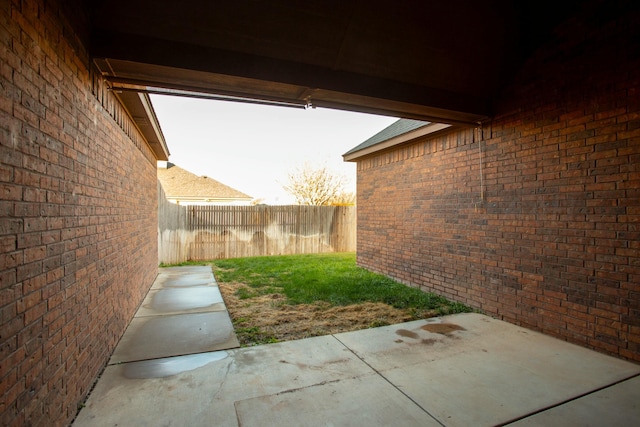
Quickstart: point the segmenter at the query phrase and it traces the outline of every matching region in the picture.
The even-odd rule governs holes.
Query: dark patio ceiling
[[[165,88],[336,108],[448,123],[473,123],[490,116],[492,101],[535,48],[550,39],[552,29],[572,12],[574,1],[558,1],[547,9],[548,2],[490,0],[481,2],[457,0],[440,1],[280,0],[229,1],[93,0],[87,2],[91,19],[91,54],[100,69],[116,87],[126,90],[143,90]]]

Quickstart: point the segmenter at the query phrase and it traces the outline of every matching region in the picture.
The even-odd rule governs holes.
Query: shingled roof
[[[158,168],[158,178],[166,194],[167,198],[172,199],[181,199],[211,201],[222,201],[226,200],[235,201],[252,201],[252,197],[207,176],[198,176],[171,163],[167,163],[167,168]]]
[[[364,149],[390,139],[399,135],[404,134],[415,129],[428,125],[430,122],[407,119],[400,119],[387,127],[352,149],[348,151],[345,155]]]
[[[387,127],[344,154],[343,157],[346,161],[352,161],[358,158],[390,147],[394,145],[407,142],[415,138],[443,130],[452,127],[448,124],[435,123],[408,119],[400,119]]]

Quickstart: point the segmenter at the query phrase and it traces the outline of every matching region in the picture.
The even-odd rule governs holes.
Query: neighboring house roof
[[[235,189],[206,176],[198,176],[169,162],[166,168],[158,168],[157,174],[161,184],[168,198],[173,198],[204,199],[216,199],[252,200],[252,197]]]
[[[436,132],[450,127],[452,125],[421,121],[409,119],[400,119],[371,137],[346,153],[342,157],[347,161],[351,161],[368,154],[376,152],[422,136]]]

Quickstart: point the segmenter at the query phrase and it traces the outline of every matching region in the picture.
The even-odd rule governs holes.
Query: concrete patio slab
[[[134,317],[110,359],[110,364],[206,352],[231,348],[239,346],[232,324],[227,311],[213,311],[213,312],[144,317]]]
[[[134,362],[134,369],[128,368],[129,363],[107,367],[73,425],[85,427],[118,426],[124,427],[189,426],[232,426],[235,419],[234,409],[231,404],[227,407],[213,404],[224,381],[226,373],[230,368],[231,362],[226,351],[205,354],[217,359],[199,368],[167,371],[170,375],[137,375],[141,372],[153,373],[158,362],[179,365],[186,360],[186,365],[191,365],[190,359],[199,355],[192,355],[148,361]]]
[[[470,313],[282,343],[239,349],[233,327],[209,267],[183,267],[163,270],[121,340],[103,374],[74,422],[74,426],[148,426],[167,425],[214,426],[363,425],[372,426],[405,425],[481,426],[488,425],[640,425],[640,366],[595,352],[479,314]]]
[[[248,427],[277,426],[351,426],[355,427],[368,426],[442,426],[434,419],[425,415],[424,411],[377,374],[353,378],[349,378],[333,382],[324,382],[314,386],[285,391],[278,394],[247,399],[235,402],[235,407],[239,425]]]
[[[640,376],[630,379],[547,410],[523,419],[510,425],[516,427],[530,427],[569,426],[596,426],[623,427],[636,426],[640,424]]]
[[[217,286],[209,285],[211,286],[193,286],[177,288],[172,288],[154,289],[150,290],[138,311],[136,317],[142,317],[173,314],[180,314],[215,311],[225,311],[226,307],[219,289]]]
[[[640,388],[633,377],[640,374],[640,366],[604,355],[478,314],[461,314],[441,318],[289,342],[108,366],[75,422],[75,426],[148,426],[164,425],[215,426],[358,425],[378,426],[397,425],[494,425],[516,420],[553,425],[559,419],[571,419],[573,412],[594,411],[594,415],[574,414],[577,420],[589,419],[598,420],[609,410],[626,412],[620,419],[638,421],[636,402],[640,402]],[[554,412],[565,406],[569,414]]]
[[[107,367],[74,424],[76,426],[147,426],[168,425],[203,426],[238,426],[235,402],[340,381],[344,379],[376,375],[352,353],[331,336],[325,336],[296,341],[195,355],[122,364]]]
[[[262,396],[266,396],[329,382],[372,374],[371,369],[365,365],[347,348],[342,345],[332,336],[323,336],[302,340],[229,350],[229,357],[233,365],[227,374],[223,388],[225,401],[232,402]]]
[[[341,342],[352,350],[374,369],[447,426],[496,425],[536,411],[632,376],[640,372],[639,366],[603,355],[523,328],[484,316],[470,313],[413,322],[376,329],[335,335]]]
[[[122,376],[129,379],[140,379],[163,378],[194,370],[210,363],[222,360],[228,357],[228,352],[224,351],[218,351],[214,352],[200,353],[189,355],[179,356],[133,362],[123,364],[123,368],[121,372]]]

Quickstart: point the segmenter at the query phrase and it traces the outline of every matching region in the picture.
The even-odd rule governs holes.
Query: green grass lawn
[[[241,282],[249,286],[239,291],[239,298],[247,298],[270,293],[283,293],[287,298],[287,303],[292,304],[312,303],[323,301],[335,306],[355,304],[365,302],[382,302],[397,308],[415,310],[416,318],[421,318],[420,311],[441,314],[448,314],[473,311],[468,307],[459,303],[452,302],[442,297],[403,285],[382,275],[376,274],[356,266],[356,253],[331,253],[321,254],[255,257],[219,260],[209,262],[213,267],[216,279],[221,282]]]

